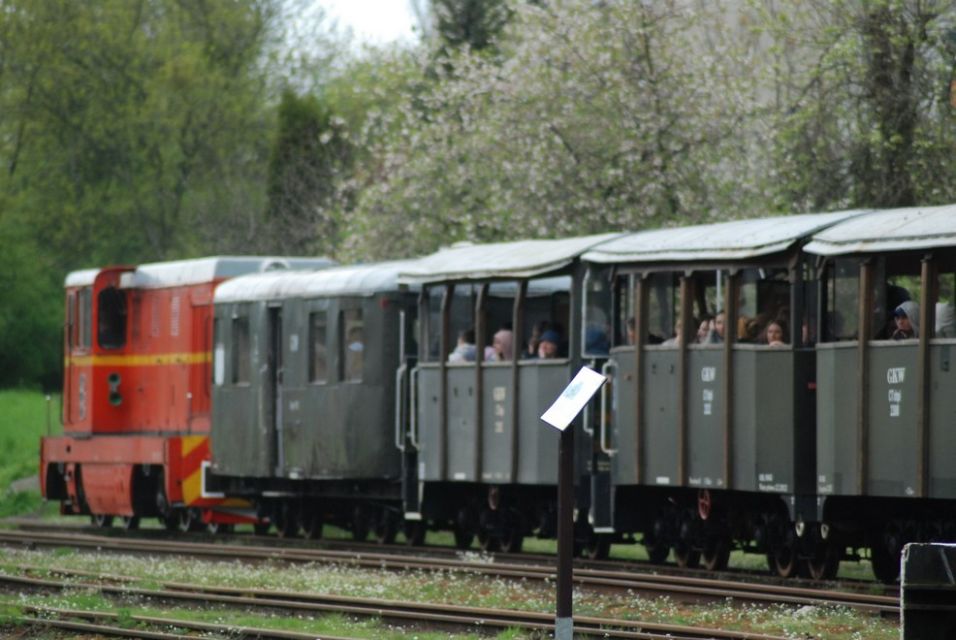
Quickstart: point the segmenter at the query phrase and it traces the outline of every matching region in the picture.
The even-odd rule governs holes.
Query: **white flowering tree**
[[[665,224],[678,220],[702,221],[721,214],[748,215],[767,200],[760,150],[749,123],[760,102],[758,75],[750,72],[758,61],[757,36],[717,15],[726,7],[689,6],[685,3],[588,3],[559,1],[543,6],[519,4],[495,57],[465,51],[438,71],[442,75],[430,90],[406,101],[400,116],[404,126],[380,148],[380,164],[369,174],[351,223],[353,249],[362,255],[415,254],[455,240],[491,240],[520,236],[558,236]]]

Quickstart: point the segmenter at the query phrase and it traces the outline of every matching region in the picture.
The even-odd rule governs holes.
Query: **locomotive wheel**
[[[682,568],[696,568],[699,566],[701,555],[699,551],[693,549],[688,545],[684,543],[680,543],[674,546],[674,554],[677,565]]]
[[[798,559],[795,547],[791,545],[782,545],[768,552],[767,559],[771,574],[774,574],[782,578],[790,578],[797,575],[799,567]]]
[[[464,550],[470,548],[473,542],[475,537],[473,532],[457,525],[456,525],[453,532],[456,548]]]
[[[96,527],[101,528],[108,528],[112,526],[113,520],[113,516],[109,515],[101,514],[92,514],[91,517],[91,524]]]
[[[886,584],[890,584],[895,583],[899,575],[900,565],[900,559],[899,554],[890,552],[882,542],[878,542],[870,547],[870,556],[873,573],[878,580]]]
[[[375,524],[374,531],[374,536],[377,543],[382,544],[393,544],[397,535],[398,529],[396,520],[388,509],[383,509],[380,513]]]
[[[277,511],[277,516],[275,522],[276,534],[281,538],[292,538],[298,535],[300,523],[298,513],[296,507],[287,503],[283,503]]]
[[[187,532],[196,530],[197,524],[195,521],[195,514],[192,509],[175,509],[173,516],[176,522],[176,529],[181,532]]]
[[[823,543],[818,545],[811,557],[806,559],[805,564],[805,570],[807,577],[816,580],[831,580],[836,578],[839,568],[840,558],[837,549],[831,544]]]
[[[588,559],[595,560],[602,560],[608,558],[611,544],[611,540],[609,536],[597,534],[592,532],[587,536],[582,549],[582,556]]]
[[[721,571],[727,568],[731,552],[731,544],[729,539],[723,535],[709,540],[701,554],[703,565],[708,571]]]
[[[507,553],[520,553],[522,549],[524,537],[519,525],[515,525],[507,528],[499,540],[499,546],[501,551]]]
[[[228,534],[234,532],[234,525],[220,523],[215,521],[211,521],[205,524],[205,528],[206,532],[213,535],[220,534]]]
[[[404,533],[406,540],[406,544],[410,546],[421,546],[425,543],[426,529],[425,521],[405,520],[404,525]]]
[[[369,518],[364,509],[358,504],[353,510],[351,525],[352,539],[359,542],[366,540],[368,536],[370,528]]]
[[[121,519],[121,527],[126,530],[134,530],[138,529],[140,524],[140,520],[139,516],[123,516]]]
[[[302,526],[304,535],[307,539],[314,540],[318,540],[322,538],[323,534],[324,519],[321,513],[317,511],[309,511],[303,519]]]
[[[268,534],[271,526],[271,522],[260,522],[253,525],[253,528],[255,535],[264,536]]]
[[[662,564],[666,561],[670,551],[670,546],[660,541],[655,540],[645,534],[643,544],[648,555],[649,561],[654,564]]]
[[[498,537],[493,535],[488,532],[483,530],[478,533],[478,541],[481,549],[486,552],[494,552],[499,550],[500,546],[500,541]]]

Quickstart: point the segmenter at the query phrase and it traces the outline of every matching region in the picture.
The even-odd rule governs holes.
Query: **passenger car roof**
[[[949,246],[956,246],[956,204],[931,207],[917,207],[875,211],[833,226],[815,234],[805,248],[808,252],[820,255],[833,255],[887,251],[924,249]]]
[[[521,279],[551,273],[565,267],[587,250],[620,234],[613,233],[561,239],[534,239],[500,243],[478,244],[459,244],[444,248],[415,262],[400,273],[399,282],[420,284],[453,281],[473,281],[503,279]]]
[[[215,303],[245,302],[299,298],[345,296],[366,296],[399,290],[398,275],[400,269],[405,268],[415,261],[406,260],[378,263],[334,267],[315,271],[294,271],[261,273],[235,278],[218,286],[214,299]]]
[[[618,263],[746,259],[775,253],[785,250],[799,240],[821,229],[861,214],[859,210],[831,213],[805,214],[741,220],[685,227],[665,228],[637,232],[600,244],[584,254],[583,260],[596,263]]]
[[[335,265],[334,261],[324,258],[304,258],[237,256],[217,256],[201,258],[143,264],[121,275],[121,287],[151,289],[191,285],[215,281],[251,273],[270,271],[278,269],[309,268],[315,269]],[[71,272],[65,279],[65,287],[90,286],[102,269],[87,269]]]

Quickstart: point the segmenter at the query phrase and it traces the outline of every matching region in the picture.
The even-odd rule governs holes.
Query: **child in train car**
[[[538,346],[537,359],[553,359],[558,357],[558,352],[561,339],[559,333],[553,330],[546,330],[541,336]]]
[[[896,328],[891,337],[892,340],[899,340],[917,338],[919,337],[919,307],[918,303],[908,300],[897,306],[894,311],[894,317]]]

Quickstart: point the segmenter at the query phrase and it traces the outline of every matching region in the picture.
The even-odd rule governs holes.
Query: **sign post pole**
[[[606,381],[605,376],[587,367],[582,368],[558,398],[541,417],[543,421],[559,430],[558,506],[557,521],[558,542],[556,600],[555,640],[573,640],[572,593],[573,584],[574,500],[574,429],[572,422],[594,395]]]
[[[573,632],[572,598],[573,580],[573,551],[574,529],[573,517],[574,471],[574,426],[560,432],[559,451],[558,497],[558,522],[557,590],[555,630],[555,640],[572,640]]]

